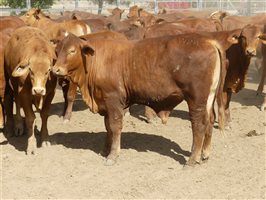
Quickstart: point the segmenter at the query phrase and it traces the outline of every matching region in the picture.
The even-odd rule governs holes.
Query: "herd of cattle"
[[[21,135],[27,130],[28,138],[27,154],[33,154],[36,149],[36,139],[34,135],[35,114],[32,105],[40,112],[42,122],[41,131],[42,146],[50,145],[47,126],[47,121],[57,82],[62,86],[65,102],[63,116],[65,121],[70,120],[74,100],[78,87],[83,99],[93,113],[98,113],[103,116],[107,132],[104,151],[107,157],[106,164],[113,165],[119,154],[123,119],[127,108],[133,104],[145,104],[145,116],[151,121],[156,115],[161,118],[162,123],[166,123],[169,115],[176,105],[185,100],[188,104],[193,136],[191,155],[186,164],[192,166],[209,158],[213,125],[215,120],[214,101],[218,106],[218,121],[221,132],[226,128],[230,128],[230,119],[229,105],[232,93],[237,93],[243,88],[248,68],[252,57],[256,57],[258,65],[262,66],[261,80],[257,92],[262,94],[266,72],[266,14],[251,16],[231,16],[224,12],[188,11],[162,12],[156,15],[149,13],[134,5],[130,9],[126,19],[120,19],[124,11],[118,8],[110,10],[111,15],[107,17],[79,11],[65,12],[58,16],[53,15],[47,16],[39,9],[30,9],[23,16],[17,17],[13,16],[1,17],[0,26],[0,103],[0,127],[5,128],[6,136]],[[24,110],[26,125],[25,129],[20,107]],[[13,111],[13,101],[16,106],[15,115]],[[266,99],[260,109],[264,110]]]

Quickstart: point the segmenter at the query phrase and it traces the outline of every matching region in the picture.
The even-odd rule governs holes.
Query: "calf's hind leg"
[[[208,120],[204,141],[203,145],[202,154],[202,160],[207,160],[209,157],[211,149],[211,142],[213,127],[215,119],[215,113],[214,108],[212,105],[212,109],[211,109],[207,120]]]
[[[205,106],[201,106],[200,104],[196,105],[192,105],[192,103],[189,103],[189,111],[192,127],[193,139],[191,151],[191,155],[189,159],[186,164],[186,165],[193,166],[196,164],[200,164],[201,160],[202,149],[206,131],[206,129],[208,125],[207,115],[206,108]]]

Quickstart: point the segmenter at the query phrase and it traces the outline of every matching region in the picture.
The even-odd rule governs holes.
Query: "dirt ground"
[[[38,155],[25,156],[26,142],[26,137],[7,139],[0,133],[1,163],[1,180],[0,190],[2,199],[86,199],[97,198],[106,199],[129,198],[156,199],[161,198],[174,199],[178,198],[195,199],[265,199],[266,183],[265,146],[265,112],[260,111],[258,107],[262,100],[261,96],[255,97],[258,80],[258,72],[251,67],[247,80],[246,88],[232,98],[231,108],[233,121],[232,130],[226,132],[225,139],[220,134],[215,123],[212,142],[212,153],[208,162],[192,169],[184,170],[183,166],[190,155],[190,150],[192,142],[192,135],[187,106],[185,102],[178,105],[171,115],[166,126],[159,122],[152,124],[147,124],[142,116],[141,106],[134,106],[132,110],[132,116],[125,118],[122,136],[122,149],[121,154],[116,165],[107,167],[103,165],[104,158],[99,154],[103,147],[105,132],[103,117],[90,113],[80,98],[75,103],[71,121],[67,124],[63,124],[60,114],[63,106],[61,90],[57,90],[56,96],[53,103],[48,125],[49,132],[51,136],[52,146],[47,148],[38,148]],[[249,137],[245,135],[254,130],[261,135]],[[40,129],[40,119],[38,114],[37,124]]]

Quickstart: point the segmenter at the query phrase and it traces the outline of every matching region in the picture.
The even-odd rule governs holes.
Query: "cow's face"
[[[127,16],[128,18],[139,17],[139,9],[141,9],[137,7],[139,6],[132,6],[131,8],[130,6],[129,12]]]
[[[43,54],[40,55],[33,55],[30,59],[26,59],[19,63],[15,68],[12,73],[13,78],[14,77],[25,77],[29,76],[32,86],[32,95],[40,96],[44,96],[46,93],[46,83],[49,78],[50,78],[50,73],[53,60],[49,59],[47,55]]]
[[[257,55],[256,54],[256,50],[260,41],[266,42],[263,39],[263,35],[261,30],[259,27],[255,26],[247,25],[249,26],[244,27],[241,34],[243,39],[242,45],[245,50],[246,55],[253,56]]]
[[[113,15],[121,17],[120,18],[121,20],[122,14],[123,14],[125,10],[122,10],[118,8],[113,8],[115,9],[106,9]]]
[[[42,10],[33,8],[29,10],[24,14],[24,15],[20,17],[25,23],[26,25],[31,26],[36,22],[36,20],[40,19],[39,16],[41,12],[41,11]]]
[[[58,76],[67,76],[71,77],[71,74],[77,70],[83,68],[85,73],[87,72],[86,69],[86,56],[94,55],[94,51],[92,47],[88,46],[86,41],[70,33],[69,35],[60,42],[58,44],[56,48],[57,60],[54,66],[53,67],[53,73]]]

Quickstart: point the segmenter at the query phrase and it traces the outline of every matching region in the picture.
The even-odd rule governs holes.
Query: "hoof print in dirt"
[[[255,130],[253,130],[251,131],[246,134],[247,137],[251,137],[256,136],[264,135],[264,133],[257,133],[257,131]]]

